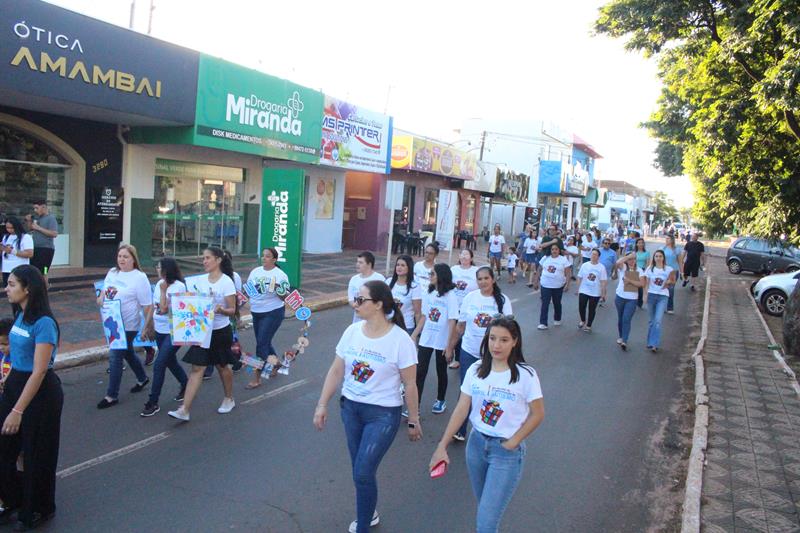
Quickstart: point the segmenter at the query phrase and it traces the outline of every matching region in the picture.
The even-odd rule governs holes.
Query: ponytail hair
[[[210,246],[205,249],[220,260],[221,258],[220,267],[221,272],[229,277],[233,283],[234,280],[234,272],[232,263],[232,259],[229,252],[225,251],[218,247],[214,246]],[[238,316],[239,310],[238,297],[236,297],[235,302],[236,316]]]
[[[388,285],[384,282],[376,280],[372,280],[363,285],[368,291],[371,299],[375,302],[381,303],[384,314],[387,320],[405,330],[406,327],[402,312],[399,305],[394,299],[391,290]]]
[[[488,272],[493,282],[492,289],[493,293],[493,297],[495,301],[499,314],[503,314],[504,305],[506,298],[502,293],[496,281],[494,271],[488,266],[483,266],[478,269],[476,273],[476,277],[482,271]]]

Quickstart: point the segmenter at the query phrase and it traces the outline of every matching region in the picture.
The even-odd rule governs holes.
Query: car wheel
[[[786,295],[781,291],[777,289],[771,289],[764,293],[762,297],[762,304],[764,309],[769,315],[779,317],[783,315],[786,304]]]
[[[730,273],[735,274],[741,274],[742,270],[742,266],[741,262],[737,259],[732,259],[728,262],[728,266]]]
[[[786,271],[789,272],[797,272],[800,268],[796,265],[791,265],[787,267]]]

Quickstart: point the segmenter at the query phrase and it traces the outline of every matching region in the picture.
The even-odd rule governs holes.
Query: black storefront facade
[[[122,188],[125,130],[130,126],[180,126],[194,123],[198,53],[38,1],[6,0],[0,4],[0,213],[22,216],[31,213],[32,202],[44,198],[60,223],[54,265],[87,266],[110,266],[123,233],[123,201],[125,192]]]

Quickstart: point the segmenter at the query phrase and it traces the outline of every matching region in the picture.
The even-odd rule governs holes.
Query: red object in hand
[[[432,479],[436,479],[445,475],[447,471],[447,464],[443,459],[431,470],[430,475]]]

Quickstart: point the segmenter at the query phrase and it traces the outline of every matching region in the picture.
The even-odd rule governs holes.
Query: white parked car
[[[773,274],[766,276],[755,282],[751,288],[752,294],[761,309],[770,315],[775,316],[782,316],[788,299],[794,289],[800,278],[800,272],[790,272],[786,273]]]

